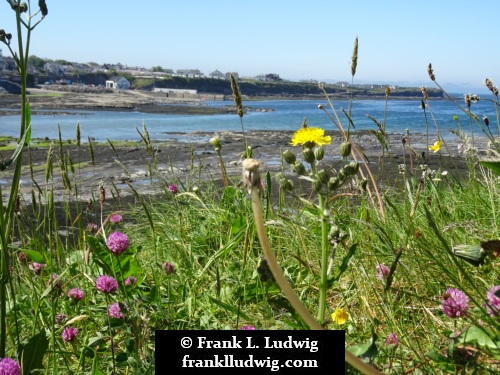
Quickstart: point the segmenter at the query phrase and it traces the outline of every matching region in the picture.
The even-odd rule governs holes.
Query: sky
[[[461,0],[421,1],[399,0],[360,0],[356,1],[314,0],[303,1],[275,0],[230,1],[222,0],[161,1],[101,0],[72,1],[62,0],[46,0],[49,14],[33,31],[31,39],[31,54],[50,59],[62,59],[75,62],[117,63],[148,68],[155,66],[172,69],[198,69],[207,75],[217,69],[224,73],[236,72],[243,77],[274,73],[287,80],[351,81],[351,58],[355,37],[359,38],[359,59],[353,82],[435,87],[428,77],[427,64],[432,63],[437,81],[451,92],[488,92],[483,85],[484,78],[489,77],[495,85],[500,85],[500,53],[497,20],[500,10],[500,0],[465,1]],[[4,1],[0,6],[0,28],[15,34],[14,14]],[[6,46],[0,46],[4,55],[9,54]],[[32,0],[34,8],[39,2]]]

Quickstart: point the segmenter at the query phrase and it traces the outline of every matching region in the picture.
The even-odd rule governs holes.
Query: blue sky
[[[469,1],[387,0],[346,1],[320,0],[298,1],[269,0],[235,1],[218,0],[164,1],[99,1],[95,0],[77,1],[47,0],[49,15],[33,32],[31,53],[40,57],[81,62],[114,63],[145,67],[160,66],[173,69],[196,68],[207,74],[217,69],[223,72],[236,71],[243,77],[275,72],[285,79],[308,79],[334,81],[350,81],[350,62],[355,37],[359,36],[359,61],[354,83],[376,82],[380,83],[435,86],[428,78],[426,68],[429,62],[433,64],[437,80],[449,90],[481,92],[483,79],[488,76],[500,87],[500,50],[498,44],[497,18],[500,13],[500,0]],[[14,32],[12,14],[4,1],[0,16],[0,28]],[[3,55],[8,53],[3,45]]]

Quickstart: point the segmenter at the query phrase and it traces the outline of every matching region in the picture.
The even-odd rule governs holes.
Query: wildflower
[[[429,146],[428,148],[435,153],[440,149],[443,143],[441,140],[439,140],[435,142],[433,146]]]
[[[87,226],[87,231],[89,231],[91,233],[97,232],[98,228],[98,226],[96,224],[92,223],[88,223]]]
[[[108,309],[108,316],[111,318],[115,318],[122,319],[122,321],[125,317],[122,312],[123,311],[128,311],[129,309],[127,305],[125,304],[121,304],[118,302],[114,302],[116,303],[111,304]],[[122,310],[121,306],[125,307]]]
[[[334,322],[339,325],[343,325],[349,318],[349,314],[341,308],[339,307],[335,309],[334,313],[331,314],[331,317]]]
[[[168,276],[169,275],[175,273],[175,269],[174,265],[170,262],[163,262],[162,264],[162,268]]]
[[[447,176],[448,172],[449,171],[444,170],[446,171],[441,172],[442,177],[443,176]]]
[[[378,264],[376,267],[376,278],[379,280],[383,280],[387,278],[389,274],[390,270],[385,264]]]
[[[106,241],[107,246],[112,253],[116,255],[119,255],[125,251],[130,245],[129,239],[128,238],[126,234],[119,232],[113,232],[108,236],[107,243]]]
[[[78,329],[76,328],[69,327],[65,327],[62,333],[62,337],[64,341],[69,342],[71,342],[75,340],[78,334]]]
[[[444,314],[451,318],[455,318],[465,316],[468,310],[468,306],[469,298],[461,290],[453,288],[448,288],[444,294],[443,293],[443,298],[441,303]]]
[[[168,190],[174,195],[176,195],[178,193],[178,189],[176,185],[175,184],[171,184],[168,186]]]
[[[406,170],[406,165],[404,164],[400,164],[398,165],[399,173],[401,174],[405,174]]]
[[[118,223],[122,221],[122,216],[119,214],[116,213],[114,214],[110,217],[110,222],[113,223]]]
[[[59,324],[63,323],[66,319],[67,318],[65,314],[57,314],[55,318],[56,323]]]
[[[399,345],[399,341],[395,333],[393,332],[389,334],[386,339],[386,346],[394,345],[393,346],[393,348],[396,349]]]
[[[69,298],[70,298],[75,302],[81,301],[84,297],[84,292],[80,289],[77,288],[73,288],[69,290],[67,294]]]
[[[308,127],[306,128],[302,128],[296,132],[294,134],[292,138],[291,143],[293,146],[302,145],[306,147],[312,148],[316,145],[320,146],[323,145],[327,145],[331,143],[331,136],[324,136],[324,130],[320,128],[312,128]]]
[[[488,302],[486,306],[488,314],[493,317],[498,316],[500,316],[500,285],[495,285],[497,286],[493,286],[489,291],[488,289],[487,296]]]
[[[118,285],[116,281],[113,277],[107,276],[99,276],[96,280],[96,288],[97,290],[107,294],[110,293],[114,293],[117,291]]]
[[[209,142],[214,148],[216,152],[220,151],[222,147],[221,144],[219,136],[215,136],[209,140]]]
[[[137,279],[133,276],[131,276],[126,278],[124,283],[125,283],[126,286],[134,285],[137,284]]]
[[[33,271],[35,274],[39,275],[41,272],[42,268],[46,267],[46,265],[45,264],[41,264],[36,262],[33,262],[29,264],[29,269]]]
[[[240,329],[241,330],[257,330],[256,327],[255,327],[252,325],[243,325],[245,326],[241,326]]]
[[[22,373],[19,364],[14,360],[8,357],[7,357],[0,359],[0,374],[3,375],[21,375]]]

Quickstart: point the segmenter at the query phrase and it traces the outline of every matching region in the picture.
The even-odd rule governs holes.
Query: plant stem
[[[258,163],[252,159],[248,159],[243,162],[244,174],[244,184],[249,190],[257,233],[266,259],[277,284],[292,306],[311,329],[316,330],[322,330],[323,328],[314,318],[300,300],[286,279],[274,256],[265,230],[259,191],[260,181],[258,174]],[[377,374],[382,374],[382,373],[365,363],[345,349],[345,361],[365,375]]]
[[[319,307],[318,312],[317,319],[320,323],[324,322],[324,318],[326,310],[327,287],[328,255],[329,257],[328,248],[328,234],[327,221],[324,212],[326,207],[325,202],[325,197],[321,194],[319,194],[319,207],[321,219],[321,270],[319,288]]]

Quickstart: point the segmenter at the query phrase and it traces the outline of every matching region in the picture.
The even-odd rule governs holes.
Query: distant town
[[[120,63],[114,64],[109,63],[101,64],[93,62],[84,63],[59,60],[44,59],[33,55],[28,58],[28,85],[32,87],[39,85],[82,85],[91,87],[124,90],[135,89],[176,93],[180,92],[190,94],[196,93],[198,85],[179,84],[179,80],[172,81],[176,78],[184,79],[190,82],[209,79],[219,81],[230,80],[231,73],[239,81],[258,83],[285,83],[317,86],[318,81],[310,80],[303,80],[295,82],[282,79],[278,73],[266,73],[251,77],[242,77],[236,72],[222,72],[217,69],[210,72],[203,72],[198,69],[174,69],[155,66],[150,68],[138,67],[131,67]],[[16,83],[20,82],[14,59],[9,56],[3,56],[0,49],[0,90],[15,94],[18,89]],[[398,86],[379,84],[360,84],[352,85],[344,80],[328,85],[339,88],[348,88],[362,90],[375,90],[383,92],[389,87],[390,90],[397,90]],[[216,92],[218,85],[212,85]],[[202,85],[206,89],[208,85]],[[311,93],[310,88],[306,92]]]

